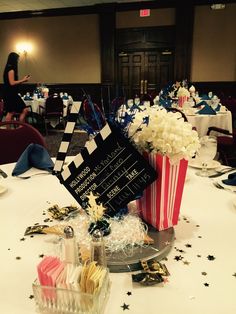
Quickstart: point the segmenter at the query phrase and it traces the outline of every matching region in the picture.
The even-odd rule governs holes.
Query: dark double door
[[[156,51],[145,51],[125,52],[119,53],[118,60],[118,83],[120,88],[122,88],[123,92],[127,98],[132,98],[137,95],[141,96],[146,94],[155,95],[159,93],[160,89],[173,79],[173,56],[171,52],[166,52],[160,51],[154,50]]]

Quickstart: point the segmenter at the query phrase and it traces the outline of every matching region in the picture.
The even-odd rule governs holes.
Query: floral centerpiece
[[[198,135],[196,131],[192,129],[192,125],[184,120],[180,112],[172,112],[158,106],[143,106],[131,108],[124,112],[118,120],[121,127],[126,136],[128,136],[135,146],[158,172],[158,179],[145,190],[143,196],[138,200],[137,205],[145,221],[151,224],[159,230],[166,229],[177,224],[185,178],[187,167],[188,159],[193,157],[200,146]]]

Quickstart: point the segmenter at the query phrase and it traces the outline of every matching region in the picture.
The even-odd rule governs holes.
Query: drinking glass
[[[200,176],[205,177],[209,176],[211,173],[208,169],[209,163],[213,160],[216,155],[217,151],[217,141],[216,137],[212,136],[205,136],[201,138],[200,141],[201,146],[197,154],[198,158],[198,160],[200,160],[202,168],[201,169],[201,170],[196,172],[196,175]]]

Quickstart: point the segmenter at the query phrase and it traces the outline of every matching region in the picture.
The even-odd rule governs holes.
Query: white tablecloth
[[[236,314],[236,300],[235,296],[236,286],[236,252],[235,248],[236,230],[236,209],[233,204],[236,195],[230,192],[216,189],[209,178],[198,177],[194,174],[196,170],[188,168],[188,175],[189,179],[186,183],[183,197],[179,224],[175,227],[176,239],[165,263],[171,275],[168,278],[168,282],[150,287],[144,287],[138,284],[132,284],[131,273],[118,273],[110,275],[112,281],[110,297],[104,314],[120,314],[124,312],[122,306],[125,302],[129,307],[128,314],[153,314],[160,313],[171,314],[175,313],[208,314]],[[36,235],[32,238],[23,236],[26,227],[38,223],[42,224],[47,216],[42,214],[51,204],[66,205],[74,203],[74,199],[65,188],[61,185],[56,177],[51,175],[38,175],[27,180],[23,180],[11,177],[13,164],[0,166],[9,175],[7,179],[0,179],[0,185],[8,186],[8,191],[0,195],[0,211],[1,215],[0,230],[1,251],[0,268],[0,313],[9,314],[36,314],[34,300],[29,297],[32,293],[31,285],[36,276],[36,266],[41,259],[40,254],[49,254],[52,247],[52,236],[46,235]],[[216,259],[211,260],[210,255]]]
[[[231,110],[230,112],[229,110],[224,113],[218,113],[215,115],[197,115],[199,114],[191,115],[186,115],[187,118],[194,128],[195,126],[200,137],[206,135],[209,127],[214,126],[228,130],[230,131],[228,132],[232,132],[232,117]]]

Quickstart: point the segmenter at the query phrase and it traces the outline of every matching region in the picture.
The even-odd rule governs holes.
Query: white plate
[[[6,192],[7,191],[7,187],[0,185],[0,194],[2,194]]]
[[[188,164],[191,167],[199,169],[202,169],[202,163],[201,161],[197,159],[192,159],[194,160],[190,160]],[[217,160],[213,160],[209,162],[208,161],[207,169],[213,169],[217,168],[221,165],[220,162],[216,161]]]

